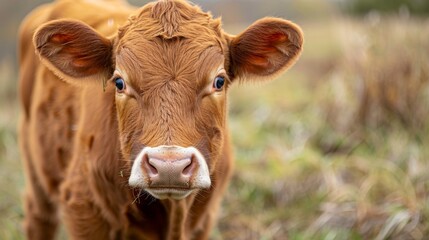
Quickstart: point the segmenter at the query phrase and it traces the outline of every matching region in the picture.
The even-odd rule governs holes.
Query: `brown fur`
[[[29,239],[53,239],[57,227],[59,208],[69,236],[73,239],[207,239],[213,224],[232,169],[232,161],[227,122],[227,89],[236,80],[272,78],[292,65],[301,53],[303,41],[301,30],[291,22],[282,19],[268,18],[258,21],[237,37],[224,33],[219,20],[182,0],[162,0],[148,4],[140,9],[135,9],[120,1],[79,1],[63,0],[37,8],[23,21],[20,33],[20,94],[23,112],[20,124],[20,141],[26,174],[25,227]],[[182,200],[158,200],[139,189],[131,189],[127,184],[133,159],[143,147],[160,145],[194,146],[203,154],[208,164],[212,182],[211,188],[199,191]],[[223,91],[214,91],[211,86],[218,73],[227,79]],[[115,91],[114,78],[121,76],[127,83],[124,93]],[[35,48],[31,46],[33,35]],[[219,66],[224,69],[217,72]]]

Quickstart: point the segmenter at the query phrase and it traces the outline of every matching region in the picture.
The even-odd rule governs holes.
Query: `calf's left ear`
[[[238,78],[244,80],[248,78],[255,79],[270,79],[283,72],[296,62],[302,51],[303,47],[303,34],[301,29],[292,22],[277,18],[264,18],[256,22],[239,35],[231,38],[229,43],[230,57],[230,62],[228,72],[234,78]]]
[[[89,26],[82,22],[74,20],[56,20],[46,23],[37,29],[33,39],[36,50],[42,61],[49,69],[64,80],[69,82],[73,82],[77,81],[83,83],[85,78],[90,78],[94,77],[105,78],[110,77],[113,72],[112,47],[112,41],[102,36]]]

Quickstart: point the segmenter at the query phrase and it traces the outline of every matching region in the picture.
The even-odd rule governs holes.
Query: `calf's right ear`
[[[102,36],[89,26],[84,23],[74,20],[56,20],[47,23],[38,28],[35,33],[33,40],[36,49],[36,53],[40,56],[42,62],[59,77],[67,81],[80,80],[86,78],[100,78],[104,79],[110,77],[114,70],[112,56],[113,44],[110,40]]]

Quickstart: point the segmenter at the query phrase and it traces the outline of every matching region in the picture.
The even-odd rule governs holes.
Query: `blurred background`
[[[223,19],[224,27],[228,32],[237,34],[254,21],[265,16],[275,16],[290,19],[301,26],[305,34],[304,52],[298,63],[284,75],[269,83],[234,86],[230,94],[230,121],[236,157],[236,170],[223,205],[218,225],[212,235],[212,239],[401,239],[429,239],[429,120],[429,0],[194,0],[193,2]],[[12,1],[0,0],[0,232],[0,239],[23,239],[20,222],[23,216],[21,197],[23,190],[23,174],[17,145],[16,126],[19,113],[16,90],[18,76],[16,55],[17,29],[22,18],[37,5],[48,1],[24,0]],[[146,1],[132,0],[133,5],[143,5]]]

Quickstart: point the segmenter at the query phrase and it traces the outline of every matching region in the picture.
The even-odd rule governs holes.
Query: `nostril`
[[[143,163],[149,175],[158,175],[158,171],[156,167],[150,162],[148,155],[144,155],[143,159]]]
[[[148,164],[150,172],[155,175],[158,174],[158,170],[151,164],[150,163]]]
[[[188,165],[183,169],[182,174],[186,176],[191,176],[194,171],[195,166],[194,162],[195,164],[195,157],[193,154],[192,157],[191,156],[190,161]]]

